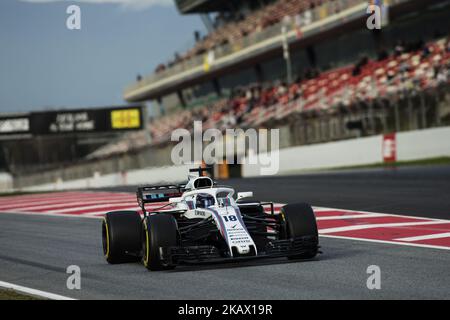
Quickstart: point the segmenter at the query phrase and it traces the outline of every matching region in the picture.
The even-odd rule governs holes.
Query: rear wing
[[[182,195],[185,190],[185,185],[166,185],[148,186],[144,186],[138,187],[137,192],[137,200],[139,205],[145,213],[145,204],[148,203],[162,202],[169,201],[170,198],[178,197]]]

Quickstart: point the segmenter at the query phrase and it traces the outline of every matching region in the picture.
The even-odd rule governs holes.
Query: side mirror
[[[238,200],[244,198],[254,197],[253,196],[253,192],[238,192],[237,197]]]

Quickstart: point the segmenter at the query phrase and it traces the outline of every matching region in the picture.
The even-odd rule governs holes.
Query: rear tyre
[[[142,242],[143,254],[142,260],[146,268],[153,271],[165,270],[174,268],[174,266],[166,264],[165,262],[161,260],[160,251],[160,247],[164,248],[177,246],[178,232],[176,220],[172,215],[166,214],[155,214],[145,218],[143,222]]]
[[[104,256],[108,263],[114,264],[139,261],[141,249],[141,238],[142,222],[141,217],[137,211],[117,211],[117,212],[108,212],[102,222],[102,239]]]
[[[281,222],[281,236],[285,239],[304,237],[310,238],[313,245],[310,251],[299,255],[288,256],[289,259],[310,259],[315,257],[318,252],[318,230],[315,216],[312,208],[309,204],[303,203],[297,204],[289,204],[282,207],[280,213],[282,221]]]

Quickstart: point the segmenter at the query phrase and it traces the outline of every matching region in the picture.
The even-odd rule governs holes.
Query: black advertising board
[[[34,112],[22,115],[14,115],[0,116],[0,137],[5,136],[5,137],[24,134],[30,134],[35,136],[65,134],[115,132],[122,131],[143,129],[144,120],[142,106],[125,106],[121,107],[95,108],[53,111]]]
[[[30,130],[33,135],[46,135],[59,134],[82,133],[90,133],[111,132],[129,130],[139,130],[143,128],[143,115],[141,106],[136,106],[130,107],[123,107],[92,109],[63,110],[59,111],[36,112],[30,114]]]

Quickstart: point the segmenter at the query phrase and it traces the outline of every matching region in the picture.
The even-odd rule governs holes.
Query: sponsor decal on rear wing
[[[144,209],[144,205],[147,203],[151,203],[169,201],[170,198],[178,197],[181,196],[184,191],[185,185],[160,185],[156,186],[146,186],[138,187],[137,194],[137,200],[140,207]]]

